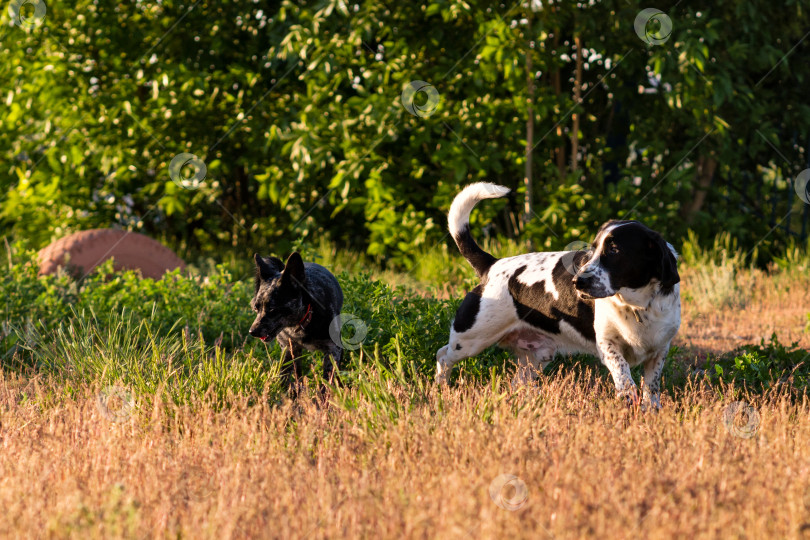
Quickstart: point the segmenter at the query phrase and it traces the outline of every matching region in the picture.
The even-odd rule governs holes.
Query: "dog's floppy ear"
[[[291,254],[286,262],[282,275],[282,280],[287,283],[294,285],[303,285],[306,279],[304,262],[303,261],[300,254],[296,251]]]
[[[660,263],[658,263],[660,270],[659,278],[664,291],[669,292],[675,284],[680,283],[680,277],[677,268],[677,261],[672,251],[667,243],[659,233],[651,231],[650,239],[653,244],[653,249],[658,252],[655,256],[657,260],[660,256]]]

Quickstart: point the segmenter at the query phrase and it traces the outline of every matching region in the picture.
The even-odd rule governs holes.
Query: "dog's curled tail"
[[[473,239],[470,231],[469,218],[472,210],[479,200],[504,197],[510,192],[509,188],[490,183],[475,183],[465,187],[453,200],[448,215],[449,230],[462,255],[469,261],[479,277],[482,277],[497,260],[495,257],[481,249]]]

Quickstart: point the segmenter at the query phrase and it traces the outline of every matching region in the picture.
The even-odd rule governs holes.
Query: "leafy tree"
[[[810,110],[805,102],[808,42],[801,23],[809,2],[796,0],[776,11],[763,1],[724,0],[701,10],[677,3],[659,7],[672,22],[672,33],[652,44],[635,33],[634,23],[646,4],[611,0],[576,3],[535,1],[500,5],[472,0],[399,3],[325,1],[314,3],[110,2],[52,0],[41,22],[31,18],[33,5],[22,6],[30,24],[16,25],[12,14],[2,14],[0,85],[5,106],[0,113],[0,222],[6,230],[39,246],[70,231],[101,226],[132,228],[162,239],[186,257],[232,249],[281,251],[324,235],[398,265],[412,265],[415,246],[443,241],[445,212],[461,184],[488,179],[517,189],[518,195],[505,204],[482,205],[482,221],[495,223],[495,233],[519,234],[537,247],[560,248],[575,239],[587,240],[599,223],[613,216],[636,217],[676,238],[691,227],[704,239],[722,229],[739,236],[746,247],[784,239],[788,230],[800,233],[808,210],[792,189],[792,180],[806,165]],[[197,156],[196,160],[170,178],[170,163],[181,152]],[[654,35],[665,34],[658,17],[644,27]],[[205,179],[191,178],[204,162]]]

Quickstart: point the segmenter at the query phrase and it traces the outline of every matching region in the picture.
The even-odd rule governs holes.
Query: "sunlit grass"
[[[0,505],[0,536],[98,538],[143,536],[325,538],[350,537],[644,537],[701,536],[792,537],[809,522],[806,486],[795,479],[810,470],[807,387],[810,373],[807,346],[792,346],[783,336],[803,332],[808,309],[797,294],[808,287],[804,252],[792,251],[769,271],[751,268],[729,240],[722,237],[708,250],[687,242],[681,263],[685,323],[664,368],[664,409],[657,414],[643,414],[616,401],[608,372],[590,356],[562,357],[551,365],[533,388],[512,389],[509,354],[495,347],[458,365],[450,388],[437,388],[432,381],[435,351],[445,342],[455,306],[475,278],[470,268],[453,249],[425,252],[422,265],[407,272],[390,270],[358,254],[340,253],[326,242],[304,255],[337,271],[347,299],[343,309],[368,323],[368,335],[360,349],[346,352],[339,385],[320,380],[320,354],[304,354],[306,374],[300,399],[290,400],[279,377],[280,350],[243,337],[249,321],[250,282],[219,266],[206,276],[173,274],[156,283],[130,274],[103,274],[75,284],[66,277],[37,278],[22,252],[10,253],[0,275],[4,297],[0,381]],[[766,342],[733,340],[727,348],[715,351],[699,333],[710,323],[724,336],[742,332],[741,326],[766,329],[759,313],[799,310],[798,326]],[[494,480],[507,473],[524,484],[528,498],[513,512],[498,506],[488,493]],[[488,245],[501,256],[521,252],[519,245]]]
[[[278,403],[245,395],[231,395],[224,409],[202,396],[182,404],[133,391],[133,411],[112,418],[98,404],[105,385],[89,382],[76,386],[42,377],[23,379],[0,374],[0,414],[4,436],[0,464],[1,535],[95,538],[161,536],[207,538],[238,537],[310,538],[377,537],[388,538],[507,537],[511,538],[666,537],[690,535],[723,538],[734,532],[750,537],[790,537],[807,522],[807,485],[799,480],[810,469],[808,405],[774,391],[760,397],[747,396],[751,413],[728,416],[741,408],[694,383],[675,393],[658,415],[639,414],[613,399],[609,386],[588,371],[544,376],[535,390],[514,392],[500,375],[485,384],[466,384],[439,390],[426,381],[418,384],[372,360],[349,387],[335,388],[327,405],[314,396]],[[525,486],[527,497],[514,512],[502,509],[490,496],[490,485],[506,473]]]

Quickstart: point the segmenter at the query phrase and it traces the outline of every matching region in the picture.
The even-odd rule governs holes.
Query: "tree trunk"
[[[557,129],[557,134],[560,142],[558,146],[555,150],[555,158],[559,177],[562,178],[565,176],[565,144],[562,127],[558,124]],[[559,68],[555,68],[552,73],[552,83],[556,98],[560,98],[561,90],[560,72]],[[554,32],[554,38],[553,45],[555,52],[559,45],[559,39],[560,29],[556,28]]]
[[[696,214],[702,209],[706,197],[716,168],[717,162],[715,158],[711,156],[700,156],[697,162],[695,174],[695,179],[696,185],[693,191],[693,199],[691,203],[685,206],[682,210],[682,215],[688,224],[692,223]]]
[[[526,132],[525,171],[524,178],[525,192],[523,226],[530,221],[532,213],[533,188],[532,183],[532,168],[533,160],[532,156],[534,132],[534,118],[533,107],[535,90],[533,68],[531,42],[531,35],[527,46],[525,63],[526,65],[527,87],[527,109]],[[531,29],[532,17],[531,7],[528,11],[529,28]]]
[[[576,35],[574,39],[576,47],[576,65],[574,91],[574,107],[579,107],[581,100],[582,70],[582,44],[580,35]],[[572,115],[573,123],[571,137],[571,172],[578,170],[578,136],[580,121],[580,116],[576,111]]]

